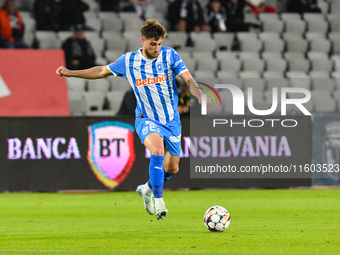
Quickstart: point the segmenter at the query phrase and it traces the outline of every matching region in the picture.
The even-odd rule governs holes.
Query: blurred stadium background
[[[302,87],[311,91],[312,99],[304,105],[313,115],[313,121],[309,118],[310,126],[306,133],[308,137],[304,144],[309,146],[310,156],[308,163],[332,163],[340,162],[338,148],[335,144],[340,107],[340,2],[336,0],[319,0],[318,4],[322,10],[322,14],[306,13],[302,15],[285,12],[287,1],[281,0],[267,0],[267,4],[277,8],[278,14],[260,14],[257,18],[249,9],[245,9],[246,20],[258,24],[258,28],[251,28],[250,32],[226,33],[198,33],[170,32],[163,45],[175,47],[197,81],[213,84],[233,84],[245,91],[251,86],[254,91],[254,106],[258,109],[268,109],[271,105],[272,87]],[[36,76],[46,76],[45,80],[34,80],[34,86],[39,86],[40,95],[32,101],[36,102],[43,99],[43,87],[50,89],[49,94],[60,111],[49,114],[49,110],[42,112],[40,116],[73,116],[72,120],[61,121],[57,118],[33,119],[29,121],[14,116],[39,116],[33,108],[29,113],[22,114],[18,111],[11,113],[12,105],[7,105],[7,101],[17,93],[10,87],[20,85],[21,89],[18,93],[31,94],[23,84],[28,80],[25,75],[10,75],[18,79],[11,85],[8,77],[9,69],[14,70],[24,53],[20,50],[16,58],[7,55],[6,50],[0,50],[0,59],[15,59],[11,69],[3,60],[0,74],[12,93],[9,97],[0,98],[0,114],[4,132],[0,136],[4,139],[20,137],[23,155],[27,137],[31,137],[35,147],[37,137],[72,137],[78,134],[60,133],[64,126],[58,124],[70,121],[67,125],[77,126],[82,122],[82,142],[81,155],[85,160],[88,144],[86,127],[98,121],[121,120],[116,114],[130,84],[124,79],[111,77],[99,80],[88,80],[69,78],[65,81],[54,76],[54,69],[64,62],[59,56],[62,41],[72,35],[72,31],[37,31],[32,8],[34,0],[16,0],[16,4],[21,12],[26,28],[23,40],[30,45],[38,44],[38,49],[26,51],[36,54],[42,53],[45,62],[36,62],[34,55],[28,55],[25,60],[37,69],[44,67],[44,73]],[[102,65],[113,62],[127,51],[134,51],[140,47],[140,27],[144,22],[134,13],[101,12],[98,2],[94,0],[84,0],[91,8],[85,13],[86,24],[93,28],[93,31],[86,31],[85,36],[91,41],[97,56],[96,63]],[[6,173],[2,179],[2,190],[55,190],[59,187],[46,185],[30,186],[28,175],[22,168],[40,172],[50,165],[46,162],[38,166],[36,161],[26,161],[21,157],[22,163],[9,159],[8,142],[0,147],[1,158],[4,158]],[[307,180],[289,182],[279,181],[274,186],[270,181],[258,180],[225,181],[217,186],[231,188],[309,186],[313,184],[331,185],[339,185],[339,174],[335,173],[331,176],[323,176],[324,182],[313,182],[312,177]],[[232,101],[229,94],[219,90],[224,106],[212,105],[210,115],[231,115]],[[169,28],[166,15],[168,0],[157,0],[153,2],[156,8],[155,19]],[[62,189],[104,188],[101,183],[91,185],[89,180],[85,185],[61,185]],[[143,149],[135,140],[137,157],[143,157],[143,164],[147,164]],[[187,185],[185,180],[180,185],[169,188],[202,188],[199,183]],[[287,109],[289,114],[293,116],[301,115],[299,109],[291,107]],[[10,182],[13,171],[18,171],[19,179],[14,182]],[[328,158],[320,155],[327,153],[327,147],[334,155]],[[134,190],[134,185],[121,186],[123,190]],[[191,47],[185,46],[189,36],[194,43]],[[69,169],[70,165],[65,162],[57,166]],[[56,93],[55,86],[65,89]],[[42,130],[40,134],[34,125],[39,125]],[[187,167],[186,159],[182,159],[182,166]],[[53,134],[44,131],[48,125]],[[201,0],[203,6],[207,5],[208,0]],[[133,119],[126,118],[128,123],[133,124]],[[48,183],[39,179],[35,183]],[[26,151],[26,158],[33,157]],[[327,124],[333,124],[331,128],[326,129]],[[57,54],[56,59],[52,58],[52,53]],[[76,183],[79,176],[72,177]],[[26,61],[21,70],[28,66]],[[207,187],[215,186],[212,181]],[[89,167],[86,160],[83,166]],[[185,130],[185,135],[189,135],[189,131]],[[1,5],[5,0],[0,0]],[[286,163],[290,160],[284,159]]]

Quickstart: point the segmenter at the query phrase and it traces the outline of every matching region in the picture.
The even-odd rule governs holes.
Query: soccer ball
[[[230,214],[224,207],[216,205],[211,207],[205,212],[203,220],[204,220],[204,223],[208,230],[209,230],[213,232],[222,232],[226,230],[229,226],[231,221]]]

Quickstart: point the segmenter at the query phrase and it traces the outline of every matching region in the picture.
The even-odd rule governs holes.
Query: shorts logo
[[[112,189],[119,185],[126,177],[129,173],[135,160],[134,141],[134,127],[130,124],[118,121],[105,121],[103,122],[99,122],[88,126],[89,138],[89,146],[87,158],[91,169],[99,181],[100,181],[108,188]]]
[[[144,127],[146,128],[143,128],[142,132],[144,136],[148,131],[148,127]]]
[[[171,142],[176,142],[174,143],[179,142],[181,141],[181,135],[177,136],[171,136],[170,139]]]
[[[158,63],[157,65],[157,69],[160,73],[163,69],[162,64],[160,63]]]

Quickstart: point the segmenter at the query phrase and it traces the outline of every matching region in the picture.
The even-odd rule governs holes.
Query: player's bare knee
[[[153,155],[160,156],[164,156],[164,149],[162,148],[155,148],[151,150],[151,154]]]
[[[179,168],[178,165],[176,166],[165,167],[165,171],[173,175],[179,172]]]

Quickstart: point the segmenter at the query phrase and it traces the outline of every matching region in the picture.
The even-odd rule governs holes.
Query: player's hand
[[[60,66],[56,71],[56,74],[59,76],[64,76],[69,77],[70,75],[70,71],[66,68],[64,66]]]

